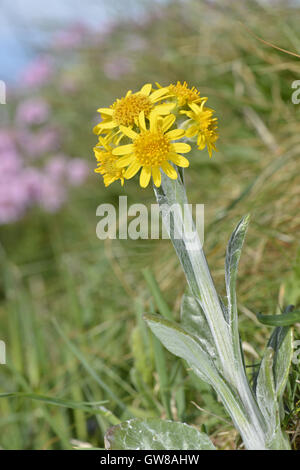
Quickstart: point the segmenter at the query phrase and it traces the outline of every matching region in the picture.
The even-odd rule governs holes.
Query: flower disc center
[[[129,126],[133,125],[135,121],[138,117],[141,111],[144,111],[146,117],[149,114],[152,108],[152,104],[149,98],[141,94],[133,94],[119,100],[113,105],[114,112],[113,116],[118,125]]]
[[[134,149],[136,157],[142,166],[143,165],[152,167],[155,166],[159,166],[163,163],[168,160],[168,155],[171,150],[171,144],[169,139],[163,133],[158,131],[156,132],[147,131],[147,132],[141,134],[134,142]]]

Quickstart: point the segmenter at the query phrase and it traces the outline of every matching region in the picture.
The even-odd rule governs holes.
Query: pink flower
[[[1,151],[0,154],[0,178],[1,180],[7,178],[7,175],[13,174],[20,170],[22,167],[22,160],[20,156],[15,149],[9,149],[6,151]]]
[[[15,150],[15,146],[14,137],[12,131],[8,129],[3,128],[1,129],[0,130],[0,153],[7,151],[11,151]]]
[[[53,178],[61,184],[63,184],[67,181],[71,186],[78,186],[82,184],[86,179],[90,171],[88,164],[83,160],[79,158],[69,158],[63,155],[56,155],[50,159],[47,163],[45,167],[45,172],[49,178]]]
[[[68,165],[68,171],[67,175],[70,185],[74,186],[78,186],[82,184],[86,179],[90,171],[89,165],[83,160],[79,158],[74,158],[76,159],[71,159]]]
[[[75,48],[82,44],[83,41],[88,32],[88,28],[82,24],[74,24],[68,30],[58,32],[54,37],[53,45],[57,48],[62,49],[70,49]]]
[[[32,167],[28,167],[23,170],[22,175],[22,183],[26,189],[27,195],[29,200],[32,205],[33,202],[37,202],[40,198],[42,190],[43,178],[43,173],[37,169]]]
[[[45,171],[48,176],[52,178],[54,178],[58,180],[61,179],[61,180],[65,178],[67,174],[68,164],[68,159],[66,156],[62,155],[57,155],[53,157],[47,162],[47,163],[45,167]]]
[[[4,224],[16,221],[21,217],[22,217],[26,209],[28,202],[28,194],[26,189],[24,185],[20,183],[19,179],[14,176],[10,178],[6,178],[1,181],[0,188],[0,224]]]
[[[28,99],[24,101],[18,106],[16,116],[18,122],[28,124],[28,125],[35,124],[41,124],[46,121],[49,115],[49,106],[46,101],[40,98],[36,98],[34,99]]]
[[[46,174],[44,174],[41,181],[42,181],[41,188],[41,192],[39,196],[39,205],[45,210],[49,212],[54,212],[58,210],[63,204],[66,200],[67,195],[65,187],[59,182],[53,178],[49,178]]]
[[[53,65],[51,60],[46,56],[40,56],[25,69],[21,77],[21,81],[25,86],[30,87],[36,87],[41,86],[48,82],[51,77],[53,73]]]
[[[14,222],[22,218],[31,207],[38,206],[49,212],[56,212],[67,201],[68,191],[71,186],[77,186],[83,183],[89,173],[89,168],[86,162],[77,157],[73,159],[61,154],[55,155],[48,159],[43,166],[35,167],[27,161],[23,154],[21,155],[18,150],[24,149],[31,152],[30,156],[42,155],[53,143],[53,129],[47,128],[37,133],[30,132],[26,129],[20,130],[15,135],[10,129],[0,129],[0,225]],[[54,143],[57,144],[57,133],[54,132]],[[18,138],[18,149],[14,138]]]
[[[30,157],[35,158],[40,157],[44,154],[51,152],[57,149],[59,145],[59,136],[57,130],[53,128],[48,127],[36,132],[30,132],[27,130],[19,131],[17,136],[19,145],[23,148],[26,154]]]

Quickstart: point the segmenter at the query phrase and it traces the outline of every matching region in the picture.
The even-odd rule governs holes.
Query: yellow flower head
[[[187,83],[185,82],[182,84],[179,80],[176,85],[172,84],[168,87],[169,95],[177,98],[178,106],[183,107],[191,103],[199,103],[204,99],[200,97],[200,93],[194,86],[191,88],[189,88]]]
[[[197,136],[197,143],[199,150],[203,150],[207,146],[210,157],[212,156],[212,152],[213,150],[217,151],[215,144],[218,138],[217,129],[217,118],[213,117],[214,112],[212,109],[204,107],[206,99],[200,104],[200,106],[194,103],[189,104],[191,111],[181,111],[181,113],[186,115],[190,118],[185,123],[186,131],[185,135],[188,139]]]
[[[110,144],[111,137],[109,136],[105,138],[100,137],[98,146],[94,147],[94,151],[98,166],[95,170],[96,173],[100,173],[103,177],[104,183],[106,187],[115,181],[120,180],[123,187],[124,181],[124,176],[125,170],[116,166],[117,159],[119,158],[112,154],[112,148]]]
[[[177,179],[177,173],[174,167],[169,163],[172,162],[179,167],[189,167],[189,161],[180,154],[189,152],[191,148],[187,143],[174,143],[173,141],[181,139],[184,135],[184,130],[180,129],[169,130],[175,122],[175,115],[170,115],[164,118],[159,118],[154,113],[150,117],[150,125],[148,129],[146,126],[145,117],[143,111],[139,117],[139,124],[140,132],[138,133],[129,128],[121,128],[124,134],[133,142],[130,144],[117,147],[113,150],[113,154],[121,156],[116,165],[120,168],[127,167],[124,176],[127,179],[133,178],[141,168],[140,179],[140,184],[143,188],[147,187],[152,176],[154,184],[158,187],[161,185],[161,170],[172,179]]]
[[[156,187],[160,187],[162,171],[171,179],[177,179],[178,175],[176,166],[184,168],[189,166],[189,160],[182,155],[191,151],[191,146],[184,142],[175,142],[181,139],[197,140],[198,148],[201,150],[207,147],[210,157],[216,148],[215,143],[218,138],[217,129],[217,120],[212,109],[205,107],[207,97],[200,97],[200,93],[195,87],[189,88],[186,82],[178,82],[163,88],[157,83],[157,90],[153,89],[152,84],[146,84],[136,93],[128,92],[125,97],[118,99],[108,108],[99,108],[102,120],[93,130],[99,137],[99,143],[94,149],[95,155],[98,162],[98,167],[95,171],[103,176],[106,187],[119,179],[123,186],[125,179],[130,179],[140,172],[139,179],[141,187],[147,187],[151,179]],[[123,138],[125,145],[119,145]],[[183,115],[187,117],[183,123]]]
[[[163,100],[165,95],[168,93],[168,88],[163,88],[153,91],[152,90],[152,84],[147,84],[142,87],[140,91],[136,93],[128,92],[125,97],[116,100],[110,108],[101,108],[97,110],[101,113],[102,120],[99,124],[95,126],[94,131],[97,135],[108,132],[121,126],[131,127],[138,124],[138,119],[140,112],[144,112],[145,117],[150,117],[150,114],[155,111],[159,115],[168,115],[175,104],[169,103],[159,104],[159,102]]]

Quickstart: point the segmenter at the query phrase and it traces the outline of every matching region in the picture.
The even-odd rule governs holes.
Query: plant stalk
[[[242,405],[242,414],[240,406],[228,406],[228,401],[223,401],[243,439],[246,448],[250,450],[257,449],[267,449],[266,438],[266,424],[248,381],[244,366],[242,352],[240,347],[238,330],[232,331],[231,325],[227,322],[225,313],[214,285],[198,233],[197,233],[188,201],[183,181],[180,177],[176,180],[172,180],[162,174],[162,183],[160,188],[153,187],[161,211],[163,221],[185,273],[187,281],[193,295],[198,301],[205,315],[214,340],[221,368],[220,372],[233,391]],[[283,438],[284,443],[276,443],[277,448],[286,448],[286,442]]]

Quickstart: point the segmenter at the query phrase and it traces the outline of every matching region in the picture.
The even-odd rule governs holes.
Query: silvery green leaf
[[[285,448],[288,449],[290,448],[288,440],[281,430],[280,423],[280,411],[277,396],[273,371],[274,363],[274,351],[272,347],[267,347],[266,351],[262,360],[257,378],[256,387],[256,394],[257,402],[265,420],[266,426],[266,439],[267,447],[275,449],[277,448],[281,449]]]
[[[196,337],[192,335],[175,323],[168,321],[157,315],[145,315],[144,318],[154,334],[158,337],[165,347],[173,354],[186,360],[200,378],[205,381],[211,383],[212,378],[219,375],[214,365],[212,360],[207,353],[199,343]]]
[[[105,446],[107,450],[216,450],[208,436],[195,428],[186,424],[158,419],[133,419],[112,427],[107,432],[105,436]]]
[[[227,246],[225,266],[225,277],[227,297],[227,308],[225,311],[225,317],[230,327],[233,346],[235,357],[240,358],[240,362],[244,362],[238,327],[238,317],[236,293],[236,283],[238,271],[238,267],[242,249],[249,221],[249,215],[242,218],[232,234]]]
[[[194,255],[201,255],[202,248],[191,214],[187,209],[184,215],[184,207],[188,202],[184,186],[180,179],[172,180],[162,172],[162,185],[158,188],[154,185],[154,190],[160,209],[164,226],[168,232],[184,271],[189,285],[194,295],[200,295],[197,276],[191,257],[189,255],[191,245],[195,251]]]
[[[217,358],[217,353],[213,339],[207,320],[198,300],[192,295],[188,288],[183,297],[181,307],[181,322],[184,329],[188,332],[196,337],[203,348],[215,361]]]
[[[278,400],[282,395],[286,386],[288,378],[290,366],[293,354],[293,332],[292,328],[288,327],[277,327],[272,334],[268,344],[275,352],[274,356],[273,375],[274,373],[275,389]]]
[[[265,421],[270,429],[275,429],[277,425],[279,417],[278,410],[278,406],[275,388],[275,385],[273,373],[273,366],[274,350],[268,346],[262,360],[257,378],[256,387],[256,396],[258,404],[265,419]]]
[[[227,319],[229,323],[237,324],[237,312],[236,289],[236,282],[238,270],[238,266],[245,237],[248,226],[249,220],[249,215],[242,218],[232,234],[227,246],[226,254],[225,271],[226,290],[227,294],[228,302],[228,317]]]
[[[211,358],[202,347],[195,336],[192,335],[176,324],[156,315],[145,315],[144,318],[154,334],[158,337],[165,347],[173,354],[185,360],[197,375],[203,380],[212,385],[222,400],[225,407],[235,422],[245,421],[245,411],[240,401],[216,368]]]

